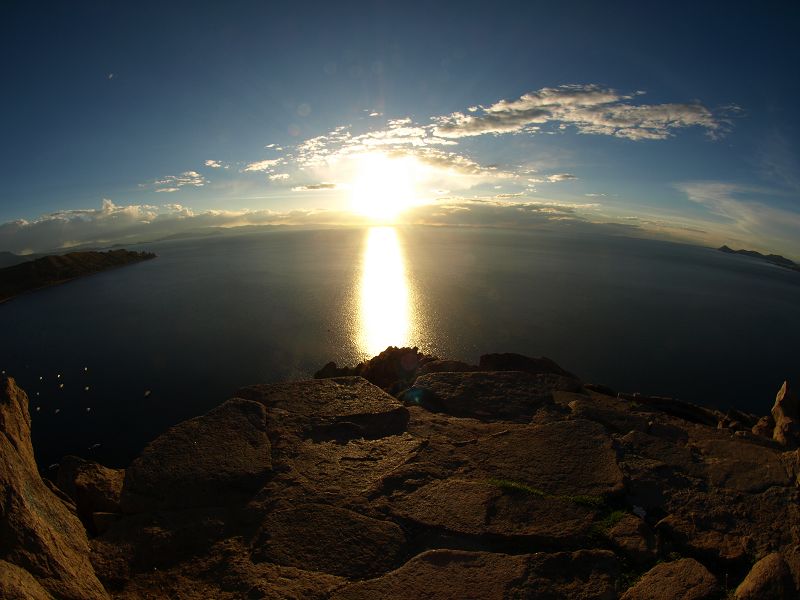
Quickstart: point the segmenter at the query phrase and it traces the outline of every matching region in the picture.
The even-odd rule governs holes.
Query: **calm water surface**
[[[159,258],[25,296],[0,306],[0,367],[16,377],[30,394],[36,452],[44,468],[68,452],[110,464],[125,465],[146,443],[171,424],[209,410],[244,384],[307,377],[328,360],[350,365],[391,345],[412,344],[438,356],[474,361],[484,352],[509,351],[549,356],[587,381],[602,382],[622,390],[675,396],[700,403],[767,413],[783,378],[800,379],[800,364],[795,353],[800,335],[800,275],[749,259],[702,248],[644,240],[496,230],[424,228],[376,228],[364,230],[279,231],[145,245]]]

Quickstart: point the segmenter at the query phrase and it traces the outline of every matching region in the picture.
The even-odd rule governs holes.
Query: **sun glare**
[[[381,153],[371,153],[359,156],[355,176],[352,183],[351,202],[353,211],[376,221],[391,222],[402,212],[418,203],[415,191],[415,183],[417,167],[414,157],[390,157]]]

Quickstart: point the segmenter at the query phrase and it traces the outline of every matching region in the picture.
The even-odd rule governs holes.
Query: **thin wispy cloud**
[[[337,185],[333,183],[322,182],[322,183],[311,184],[307,185],[296,186],[291,188],[294,192],[314,191],[329,190],[336,189]]]
[[[783,251],[797,257],[797,233],[800,229],[800,213],[764,202],[763,197],[769,195],[769,191],[733,183],[714,181],[703,181],[677,184],[676,188],[683,192],[687,198],[704,209],[704,214],[693,219],[695,223],[701,222],[705,229],[713,233],[717,239],[743,245],[751,245],[762,251]]]

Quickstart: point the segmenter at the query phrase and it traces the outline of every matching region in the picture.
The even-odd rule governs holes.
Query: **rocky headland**
[[[781,386],[770,414],[725,413],[671,399],[616,393],[607,387],[585,383],[550,360],[507,354],[484,355],[478,365],[439,360],[412,349],[391,349],[353,369],[326,365],[313,380],[246,386],[211,412],[176,425],[148,445],[126,470],[111,469],[73,456],[62,460],[54,482],[39,476],[31,443],[27,395],[8,377],[0,383],[0,597],[9,599],[258,598],[380,599],[384,598],[743,599],[797,598],[800,585],[800,453],[800,403],[787,382]]]
[[[791,270],[800,272],[800,265],[789,259],[783,256],[775,254],[768,254],[766,255],[756,251],[743,249],[738,250],[734,250],[726,245],[722,245],[718,250],[725,253],[733,254],[737,254],[760,260]]]
[[[0,302],[6,301],[20,294],[64,283],[73,279],[90,275],[102,271],[155,258],[155,254],[147,252],[139,252],[120,249],[104,252],[94,251],[74,252],[62,255],[51,255],[13,265],[0,269]]]

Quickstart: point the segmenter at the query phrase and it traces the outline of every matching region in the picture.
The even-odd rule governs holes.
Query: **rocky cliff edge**
[[[325,598],[338,599],[419,598],[740,598],[796,598],[800,584],[800,527],[798,429],[800,407],[788,383],[781,388],[771,414],[762,418],[736,411],[725,414],[666,398],[615,394],[608,387],[584,384],[550,360],[489,354],[477,365],[435,360],[412,349],[391,349],[360,374],[381,373],[383,388],[405,387],[394,396],[363,378],[327,365],[315,380],[246,387],[209,413],[177,425],[152,442],[126,470],[111,469],[74,457],[62,461],[55,486],[40,479],[34,460],[26,395],[7,377],[0,388],[0,598],[106,598]]]

